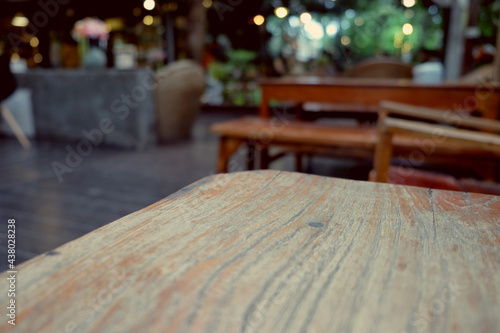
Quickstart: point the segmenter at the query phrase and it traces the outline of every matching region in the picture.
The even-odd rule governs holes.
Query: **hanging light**
[[[145,0],[143,4],[143,7],[147,10],[152,10],[154,9],[156,4],[154,0]]]
[[[13,18],[11,22],[12,26],[19,27],[25,27],[29,25],[29,21],[27,17],[23,16],[25,15],[21,13],[17,13]]]

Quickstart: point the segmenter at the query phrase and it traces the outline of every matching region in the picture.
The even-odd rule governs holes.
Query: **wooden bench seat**
[[[260,169],[266,169],[272,160],[282,155],[272,157],[267,154],[266,148],[270,146],[278,146],[286,148],[287,152],[304,153],[315,153],[330,154],[341,153],[338,149],[347,148],[356,149],[350,153],[354,156],[363,157],[372,156],[376,142],[377,134],[374,129],[360,128],[333,127],[315,123],[297,121],[281,120],[276,118],[266,119],[255,117],[248,117],[242,119],[232,120],[215,124],[211,127],[211,131],[220,136],[219,158],[217,168],[218,172],[227,172],[229,159],[239,148],[243,144],[249,147],[250,156],[247,157],[247,169],[253,169],[254,156],[250,153],[256,148],[260,148]]]
[[[373,157],[377,141],[377,132],[375,128],[369,127],[365,128],[355,127],[336,126],[313,122],[294,121],[276,118],[266,119],[255,117],[249,117],[213,124],[211,131],[220,136],[219,157],[217,167],[218,172],[227,172],[229,160],[234,153],[243,145],[247,145],[250,156],[247,157],[247,169],[253,169],[255,159],[253,153],[257,147],[261,153],[260,160],[260,169],[267,169],[270,162],[276,158],[290,152],[298,154],[299,158],[303,154],[325,154],[342,157],[369,158]],[[402,135],[394,135],[394,151],[401,156],[417,155],[433,161],[453,163],[453,155],[460,155],[464,166],[463,156],[474,157],[471,161],[472,167],[481,158],[489,158],[493,156],[486,153],[479,153],[472,149],[467,149],[455,143],[449,142],[435,143],[429,148],[429,142],[421,141],[421,151],[415,149],[417,139]],[[275,156],[269,156],[268,147],[277,146],[286,149]],[[296,164],[300,170],[300,161]]]

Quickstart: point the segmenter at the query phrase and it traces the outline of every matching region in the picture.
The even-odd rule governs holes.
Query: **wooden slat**
[[[500,154],[500,136],[493,134],[446,127],[438,125],[433,125],[420,122],[395,119],[389,117],[384,120],[385,126],[389,132],[428,138],[435,138],[436,140],[444,140],[458,143],[476,150],[481,150]]]
[[[288,120],[252,118],[249,117],[216,124],[211,127],[211,131],[216,134],[229,137],[252,140],[258,143],[272,142],[276,143],[307,144],[311,144],[331,146],[351,146],[373,148],[376,142],[376,133],[375,129],[371,129],[352,127],[345,127],[317,124],[316,123],[292,121]]]
[[[274,171],[261,171],[219,175],[204,179],[151,206],[123,218],[18,267],[16,332],[266,332],[500,332],[500,236],[499,223],[500,197],[353,181]],[[0,323],[0,331],[9,332],[12,328],[3,319]],[[5,310],[8,293],[0,293],[0,304]],[[6,274],[0,274],[1,287],[6,290]]]
[[[481,130],[489,130],[497,132],[500,132],[500,122],[495,120],[480,118],[482,117],[464,116],[459,116],[456,111],[438,109],[419,106],[415,106],[406,104],[389,101],[382,101],[380,105],[381,111],[386,111],[390,114],[395,114],[408,116],[428,120],[451,124],[457,126],[469,127]]]

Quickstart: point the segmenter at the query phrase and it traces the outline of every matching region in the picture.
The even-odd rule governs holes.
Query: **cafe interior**
[[[483,198],[482,204],[495,202],[500,194],[500,63],[499,2],[495,0],[128,0],[117,1],[75,0],[0,0],[1,115],[0,120],[0,245],[8,242],[7,221],[16,221],[16,265],[26,264],[26,270],[57,259],[60,246],[84,239],[89,244],[84,253],[92,253],[92,237],[99,238],[101,228],[119,224],[122,218],[175,201],[196,187],[232,174],[262,177],[269,171],[292,177],[315,177],[351,181],[344,191],[366,182],[372,190],[359,196],[377,196],[379,186],[446,191]],[[228,185],[221,180],[214,190],[202,190],[185,210],[188,215],[207,200],[213,200]],[[498,233],[500,210],[497,202],[488,211]],[[297,178],[297,188],[282,191],[302,193],[303,178]],[[8,260],[1,259],[0,271],[9,270]],[[308,224],[312,227],[324,227],[320,220]],[[176,329],[164,331],[202,331],[191,325],[191,330]],[[248,181],[249,192],[257,182]],[[495,256],[499,258],[497,234]],[[11,254],[4,245],[1,254]]]

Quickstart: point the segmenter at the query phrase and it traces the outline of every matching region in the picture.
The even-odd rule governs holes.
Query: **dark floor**
[[[16,264],[41,254],[128,214],[145,207],[197,180],[214,173],[218,148],[217,138],[209,133],[209,125],[215,122],[241,116],[236,114],[210,112],[202,114],[196,123],[192,140],[163,146],[152,146],[141,152],[108,148],[96,148],[70,173],[64,173],[60,182],[52,167],[54,161],[65,163],[67,143],[35,142],[29,151],[24,151],[15,139],[0,139],[0,242],[1,250],[0,271],[7,269],[7,219],[16,219]],[[315,157],[308,171],[318,174],[358,179],[365,177],[369,166],[365,165],[357,166],[351,162]],[[288,157],[273,163],[272,168],[293,171],[293,159]]]

